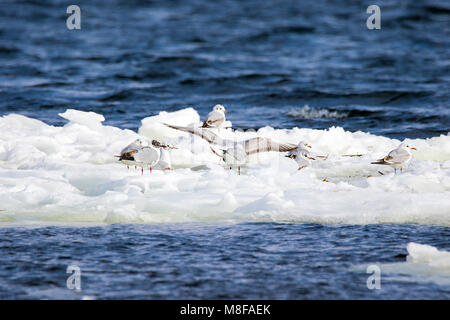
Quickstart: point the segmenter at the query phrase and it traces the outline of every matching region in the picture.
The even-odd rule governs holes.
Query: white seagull
[[[391,151],[388,155],[383,158],[371,163],[372,164],[389,165],[395,169],[395,175],[397,169],[400,168],[401,174],[403,171],[403,167],[407,165],[410,161],[412,157],[411,150],[418,150],[414,147],[407,145],[404,141],[395,149]]]
[[[171,155],[169,149],[179,149],[166,143],[163,143],[168,147],[164,148],[160,148],[161,152],[159,161],[157,163],[154,168],[162,170],[171,170],[172,168]]]
[[[120,156],[117,156],[121,162],[127,164],[127,168],[130,165],[141,166],[141,174],[143,174],[143,167],[149,167],[150,172],[152,171],[152,167],[160,160],[161,152],[161,148],[168,148],[168,146],[162,144],[156,140],[152,140],[151,145],[147,146],[142,146],[142,141],[138,139],[123,149]]]
[[[315,160],[315,158],[311,156],[309,150],[306,148],[311,148],[311,146],[310,145],[306,143],[301,141],[295,149],[289,152],[289,154],[285,156],[288,157],[296,161],[298,165],[298,170],[300,170],[311,165],[311,160]]]
[[[278,143],[268,138],[261,137],[257,137],[241,141],[237,141],[228,139],[223,139],[215,133],[210,130],[205,128],[189,127],[184,127],[166,124],[164,123],[168,127],[200,136],[211,144],[216,146],[221,149],[222,154],[217,153],[211,146],[211,150],[217,155],[222,158],[224,162],[232,168],[232,166],[237,166],[240,175],[240,167],[247,163],[249,155],[257,153],[274,151],[277,152],[287,152],[295,149],[298,147],[293,144]]]
[[[207,118],[204,122],[202,126],[204,128],[219,128],[223,123],[226,120],[225,113],[229,113],[228,112],[223,105],[217,104],[219,105],[214,106],[212,111],[208,114]]]

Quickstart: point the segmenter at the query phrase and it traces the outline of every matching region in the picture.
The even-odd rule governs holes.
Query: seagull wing
[[[405,150],[396,148],[398,149],[396,149],[392,150],[387,156],[374,162],[371,163],[374,164],[378,164],[391,165],[400,164],[405,162],[408,161],[411,155]]]
[[[286,152],[291,151],[297,148],[297,145],[291,144],[287,144],[279,143],[267,138],[257,137],[244,141],[244,148],[247,155],[250,155],[256,153],[273,151],[278,152]]]
[[[119,157],[119,161],[122,160],[134,161],[135,160],[133,155],[139,150],[135,149],[128,152],[122,152],[120,156],[115,156],[118,157]]]
[[[215,150],[211,147],[210,146],[211,151],[216,155],[221,158],[223,158],[223,154],[221,155]],[[221,150],[222,152],[224,151],[222,150]]]
[[[211,127],[219,127],[225,120],[225,115],[217,111],[213,111],[209,113],[206,121],[204,122],[202,127],[204,128]]]
[[[405,162],[409,160],[411,156],[406,150],[402,149],[396,149],[392,151],[384,158],[383,159],[386,163],[391,164],[400,164]]]
[[[207,141],[211,144],[214,144],[222,147],[226,145],[226,142],[216,134],[210,130],[206,129],[207,128],[190,127],[186,127],[171,125],[164,123],[163,124],[173,129],[182,131],[190,133],[199,136]]]
[[[137,150],[138,151],[134,154],[134,158],[136,162],[138,162],[146,164],[151,166],[157,163],[160,157],[160,151],[152,147],[142,147],[141,149]]]
[[[135,141],[134,141],[123,149],[120,153],[122,155],[126,154],[127,153],[134,152],[138,149],[141,148],[141,145]]]

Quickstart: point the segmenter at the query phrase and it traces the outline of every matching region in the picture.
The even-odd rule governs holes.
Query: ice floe
[[[273,152],[251,156],[250,162],[240,175],[222,165],[205,140],[164,126],[162,122],[184,126],[202,124],[196,110],[188,108],[171,113],[163,111],[158,115],[143,119],[138,132],[105,125],[103,116],[92,112],[69,110],[59,115],[68,121],[63,127],[52,126],[38,120],[15,114],[0,117],[0,221],[111,222],[260,221],[338,223],[358,224],[381,223],[418,223],[450,226],[450,135],[444,135],[427,139],[406,139],[407,143],[417,148],[409,166],[404,174],[395,176],[392,169],[370,164],[398,146],[401,141],[362,132],[350,132],[338,127],[321,130],[296,128],[288,129],[277,129],[267,126],[251,132],[242,132],[222,128],[220,134],[228,138],[245,139],[259,135],[278,141],[296,144],[302,140],[312,145],[311,154],[328,156],[327,160],[317,160],[309,167],[299,171],[295,161]],[[179,147],[165,155],[165,161],[173,167],[170,171],[154,170],[141,176],[141,172],[120,164],[115,156],[127,145],[138,138],[158,140]]]

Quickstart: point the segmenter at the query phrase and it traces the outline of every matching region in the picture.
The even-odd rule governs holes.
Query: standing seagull
[[[303,142],[299,142],[297,148],[289,152],[289,154],[285,156],[288,157],[296,161],[299,167],[298,170],[300,170],[311,165],[311,160],[315,160],[315,158],[311,157],[309,150],[306,148],[310,148],[312,147],[308,144]]]
[[[212,131],[205,128],[187,127],[176,126],[167,124],[163,124],[171,128],[197,135],[209,142],[210,144],[218,146],[222,150],[222,154],[218,154],[212,147],[211,149],[215,154],[222,158],[224,162],[232,168],[232,166],[237,166],[240,175],[240,167],[246,163],[249,155],[257,153],[274,151],[277,152],[287,152],[296,149],[298,146],[291,144],[281,144],[268,138],[261,137],[257,137],[241,141],[236,141],[228,139],[223,139]]]
[[[118,160],[127,165],[128,170],[129,169],[129,165],[134,165],[134,159],[133,161],[127,160],[127,158],[131,158],[133,154],[137,152],[137,150],[143,147],[143,142],[141,139],[137,139],[131,143],[127,146],[120,152],[120,156],[115,156],[120,158]]]
[[[126,163],[127,165],[131,164],[141,167],[141,174],[143,174],[143,168],[148,166],[151,173],[152,167],[159,161],[161,154],[161,148],[167,148],[167,146],[162,144],[156,140],[153,140],[151,145],[147,146],[142,146],[142,142],[141,143],[137,142],[139,139],[134,142],[125,148],[119,157],[119,161]]]
[[[164,144],[166,145],[166,148],[162,148],[160,149],[161,151],[160,158],[156,165],[155,164],[155,168],[162,170],[171,170],[172,168],[171,155],[169,151],[169,149],[179,149],[176,147],[172,146],[168,144]]]
[[[204,122],[202,127],[205,128],[219,128],[223,123],[226,120],[225,113],[229,113],[228,112],[223,105],[217,104],[219,105],[214,106],[213,110],[208,114],[207,118]]]
[[[389,165],[395,169],[395,175],[397,169],[400,168],[402,174],[403,170],[403,167],[407,165],[410,161],[412,156],[410,149],[415,150],[417,149],[411,146],[410,146],[403,142],[395,149],[391,151],[388,155],[383,158],[371,163],[372,164]]]

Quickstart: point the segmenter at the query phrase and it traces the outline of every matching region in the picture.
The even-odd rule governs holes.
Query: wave
[[[342,112],[321,108],[312,108],[307,105],[300,108],[290,109],[286,114],[286,115],[294,118],[309,119],[327,118],[328,119],[338,119],[347,118],[349,114],[348,112]]]
[[[304,35],[305,34],[312,34],[316,32],[316,28],[311,26],[301,25],[290,25],[286,26],[274,26],[270,28],[249,36],[246,36],[245,39],[247,41],[254,41],[267,40],[268,37],[279,35],[285,36],[288,34]]]
[[[367,92],[352,92],[346,93],[321,90],[298,90],[291,92],[270,92],[264,95],[265,97],[273,99],[289,99],[293,98],[310,99],[349,99],[351,98],[354,103],[358,102],[359,103],[375,102],[383,104],[388,104],[392,102],[403,102],[430,96],[433,95],[433,91],[425,91],[421,90],[417,91],[389,90],[371,90]]]
[[[165,127],[161,122],[179,125],[200,124],[200,117],[196,110],[189,108],[173,112],[160,112],[157,116],[143,118],[138,132],[102,124],[105,118],[98,113],[69,110],[59,115],[68,122],[63,126],[51,126],[41,121],[17,114],[0,117],[0,223],[25,223],[38,221],[71,223],[80,222],[131,222],[135,223],[208,221],[245,222],[305,222],[359,224],[388,223],[414,223],[450,226],[450,134],[426,139],[406,139],[418,149],[405,174],[395,176],[392,169],[369,164],[398,145],[401,141],[362,132],[349,132],[337,126],[324,130],[295,128],[289,129],[261,128],[256,131],[240,132],[224,129],[221,134],[230,138],[244,139],[258,135],[285,142],[298,143],[301,139],[312,145],[313,155],[328,155],[328,160],[317,160],[312,167],[298,171],[295,162],[276,153],[268,153],[252,156],[247,167],[242,169],[242,175],[221,165],[206,141]],[[137,138],[162,140],[180,148],[169,152],[173,170],[141,173],[118,163],[114,155]]]

